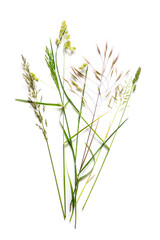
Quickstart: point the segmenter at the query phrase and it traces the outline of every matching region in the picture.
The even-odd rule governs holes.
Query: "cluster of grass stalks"
[[[127,120],[124,116],[130,97],[135,90],[137,81],[142,68],[138,68],[134,78],[129,77],[129,71],[124,72],[119,72],[117,68],[117,64],[119,56],[114,56],[113,49],[109,49],[107,42],[106,44],[103,53],[97,45],[97,61],[100,60],[101,65],[98,69],[91,64],[88,60],[84,58],[82,63],[79,67],[71,66],[68,76],[66,73],[66,56],[74,54],[77,49],[71,45],[69,32],[65,21],[63,21],[59,34],[54,47],[50,39],[50,46],[46,47],[45,58],[47,64],[53,81],[55,89],[57,89],[59,96],[59,103],[46,103],[42,101],[42,97],[37,87],[39,79],[30,71],[30,67],[23,55],[22,58],[23,76],[28,87],[28,100],[16,99],[18,101],[28,103],[32,106],[33,110],[38,121],[37,125],[42,132],[46,142],[52,167],[63,217],[66,218],[67,214],[67,202],[66,198],[68,191],[67,186],[69,186],[69,190],[71,198],[68,208],[70,213],[69,220],[71,221],[74,215],[74,224],[76,229],[77,219],[77,207],[82,195],[86,189],[88,194],[81,208],[84,209],[94,188],[109,153],[118,131]],[[53,162],[60,160],[52,158],[49,141],[47,134],[47,119],[44,115],[45,111],[45,107],[52,107],[60,109],[59,119],[60,127],[59,131],[61,132],[63,141],[62,146],[63,180],[63,194],[60,189],[55,167]],[[72,156],[73,166],[73,177],[67,165],[69,164],[66,151],[68,147]],[[61,61],[63,65],[61,74],[58,60],[59,52],[61,52],[63,57],[63,61]],[[102,134],[100,129],[103,129]],[[68,180],[68,185],[66,183]]]

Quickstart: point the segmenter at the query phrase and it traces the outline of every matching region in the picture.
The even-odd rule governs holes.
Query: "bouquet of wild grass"
[[[79,201],[85,190],[89,191],[88,192],[84,201],[82,209],[85,207],[92,192],[106,160],[110,151],[116,135],[118,131],[127,120],[124,116],[130,98],[135,89],[142,68],[138,68],[134,78],[129,78],[129,71],[123,73],[118,71],[116,66],[119,56],[113,57],[113,49],[109,50],[106,43],[103,54],[97,45],[97,52],[101,62],[101,66],[95,68],[89,61],[84,58],[82,65],[78,67],[71,67],[68,74],[66,71],[66,56],[74,53],[76,49],[71,46],[70,37],[65,20],[60,29],[59,36],[56,40],[54,49],[50,40],[50,46],[46,48],[45,55],[45,59],[50,71],[50,74],[55,85],[54,86],[58,93],[59,97],[59,103],[44,103],[37,87],[38,79],[35,74],[30,71],[30,67],[26,59],[22,56],[23,75],[28,87],[28,100],[16,99],[18,101],[29,103],[32,107],[37,119],[37,125],[42,132],[44,138],[46,143],[57,189],[60,204],[64,220],[69,210],[70,216],[70,222],[74,215],[75,228],[77,221],[77,208]],[[62,135],[62,151],[58,156],[62,156],[63,176],[63,195],[60,190],[54,162],[59,160],[54,159],[54,152],[52,157],[48,136],[47,119],[44,115],[45,111],[45,107],[59,108],[59,130]],[[67,212],[67,185],[69,188],[70,198]],[[58,63],[59,51],[62,55],[62,68]],[[71,157],[72,159],[72,169],[69,169]]]

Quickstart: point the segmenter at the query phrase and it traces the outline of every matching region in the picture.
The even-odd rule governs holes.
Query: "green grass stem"
[[[64,219],[66,218],[66,214],[65,214],[63,206],[61,197],[59,188],[57,179],[55,170],[52,158],[50,149],[49,144],[47,139],[46,141],[48,150],[51,162],[52,168],[54,175],[56,185],[58,193],[60,203],[63,215]]]
[[[66,182],[65,178],[66,180],[65,174],[66,170],[65,169],[65,163],[66,165],[65,160],[65,146],[64,141],[65,143],[65,136],[63,131],[63,177],[64,193],[64,210],[66,215]],[[63,84],[64,86],[65,71],[65,50],[63,47]],[[64,98],[64,91],[62,94],[62,102],[63,106],[65,105]],[[64,127],[64,122],[65,118],[64,113],[65,109],[63,109],[63,129]]]

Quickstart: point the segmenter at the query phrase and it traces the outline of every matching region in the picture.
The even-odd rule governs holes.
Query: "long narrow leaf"
[[[94,165],[91,170],[89,172],[82,176],[78,179],[79,182],[86,178],[86,177],[90,175],[94,167]],[[90,152],[91,152],[92,157],[94,157],[92,159],[95,163],[95,160],[94,155],[90,147],[87,145],[87,147],[88,147]],[[91,161],[90,162],[91,164]]]
[[[68,176],[70,187],[72,199],[72,211],[74,209],[75,203],[74,193],[72,184],[70,176],[68,170],[67,171]]]
[[[69,174],[68,170],[67,170],[69,182],[70,186],[71,194],[72,199],[70,205],[70,212],[71,210],[71,206],[72,208],[72,212],[70,217],[70,221],[71,221],[74,211],[75,205],[76,207],[76,202],[75,198],[72,184],[71,179],[69,175]]]
[[[62,124],[61,125],[61,121],[60,124],[62,128],[62,129],[67,141],[71,148],[72,148],[72,144],[70,139],[69,139],[67,134]]]
[[[58,89],[59,91],[59,85],[57,75],[55,69],[55,63],[53,50],[52,43],[50,40],[50,45],[51,49],[50,50],[47,46],[46,48],[46,52],[45,59],[48,66],[50,70],[50,73],[56,85],[56,86]]]
[[[54,106],[63,107],[61,104],[57,103],[48,103],[38,102],[34,102],[35,104],[49,106]],[[17,101],[26,103],[30,103],[32,102],[28,100],[18,99],[14,99]]]

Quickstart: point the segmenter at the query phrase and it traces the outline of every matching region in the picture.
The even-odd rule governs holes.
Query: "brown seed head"
[[[104,58],[106,58],[106,55],[108,47],[107,41],[106,44],[104,54]]]
[[[97,50],[99,55],[101,55],[100,49],[99,48],[97,44]]]
[[[117,61],[119,57],[118,55],[113,61],[112,64],[111,68],[113,68],[113,67]]]
[[[112,48],[109,54],[108,58],[110,58],[113,52],[113,50]]]

